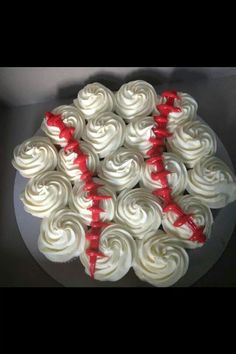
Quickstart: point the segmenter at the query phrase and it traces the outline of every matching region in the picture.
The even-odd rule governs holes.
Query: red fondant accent
[[[160,114],[153,117],[154,121],[157,125],[152,128],[156,138],[151,137],[149,140],[152,144],[152,148],[148,150],[146,154],[151,157],[147,160],[147,164],[156,166],[156,172],[151,172],[151,178],[154,180],[159,180],[162,187],[155,190],[152,193],[163,200],[163,212],[174,212],[178,217],[174,224],[175,227],[180,227],[186,223],[191,229],[193,233],[190,240],[202,243],[205,242],[206,238],[203,232],[203,228],[197,226],[194,221],[191,214],[184,213],[180,206],[173,201],[172,196],[172,190],[169,186],[167,176],[172,172],[166,170],[163,159],[163,155],[162,155],[165,143],[164,139],[172,135],[167,128],[169,112],[181,112],[181,107],[174,107],[175,100],[180,98],[176,91],[166,91],[161,94],[161,96],[166,98],[165,104],[160,104],[156,106]]]
[[[182,210],[179,205],[174,202],[170,204],[169,204],[163,208],[163,212],[168,212],[170,211],[175,213],[180,216],[181,215],[183,214]]]
[[[92,201],[92,205],[88,209],[91,213],[91,228],[90,232],[86,234],[86,239],[90,241],[89,247],[86,251],[87,256],[88,254],[90,265],[90,272],[91,278],[93,278],[96,270],[96,263],[97,257],[105,257],[99,250],[99,244],[101,229],[109,225],[110,224],[100,221],[100,214],[105,211],[99,206],[100,201],[105,200],[112,198],[111,196],[102,196],[96,194],[97,189],[103,185],[96,183],[92,180],[93,173],[87,168],[87,162],[88,156],[81,151],[79,146],[79,142],[73,138],[74,131],[75,133],[75,128],[66,126],[63,121],[61,115],[55,115],[50,112],[46,112],[45,116],[48,126],[55,126],[59,128],[59,137],[63,138],[67,141],[67,145],[63,148],[66,154],[69,150],[75,152],[78,156],[74,159],[73,163],[78,166],[82,174],[80,178],[85,183],[83,189],[88,192],[87,198]]]
[[[172,136],[172,132],[171,134],[167,129],[161,128],[154,128],[156,127],[152,128],[153,131],[155,135],[159,136],[164,138]]]
[[[176,227],[179,227],[187,223],[188,223],[189,219],[193,216],[190,214],[184,214],[180,216],[176,219],[176,220],[173,225]]]
[[[91,181],[91,179],[93,175],[93,173],[88,170],[86,171],[81,175],[80,179],[84,181]]]
[[[156,106],[161,115],[167,116],[169,113],[174,112],[181,112],[181,108],[179,107],[173,107],[173,106],[166,103],[167,104],[160,104]]]
[[[105,200],[112,199],[112,196],[102,195],[89,195],[87,198],[92,200],[99,201]]]
[[[164,126],[164,127],[166,126],[168,122],[168,118],[166,116],[158,115],[160,116],[155,116],[153,117],[154,121],[159,125],[157,126]]]
[[[63,123],[62,116],[60,115],[55,115],[50,112],[46,112],[45,117],[46,115],[47,125],[50,126],[54,126],[58,128],[59,128],[60,131],[65,128],[65,124]]]
[[[69,142],[72,137],[74,133],[75,129],[74,127],[66,127],[66,126],[60,131],[59,138],[63,138]]]
[[[104,228],[110,225],[111,224],[106,222],[100,221],[96,222],[92,221],[91,223],[91,227],[94,228]]]
[[[194,231],[193,232],[192,236],[190,238],[191,241],[196,242],[194,241],[201,243],[205,243],[206,241],[206,236],[204,234],[204,229],[201,227],[198,228]]]
[[[171,188],[167,186],[168,187],[162,187],[164,188],[157,189],[152,192],[155,196],[159,197],[164,200],[164,205],[168,205],[168,204],[172,203],[172,197],[171,192],[172,194],[172,190]]]
[[[77,152],[81,150],[79,150],[79,145],[78,141],[72,138],[64,148],[65,153],[66,152],[71,151]]]
[[[169,98],[177,99],[180,100],[180,96],[178,95],[176,91],[165,91],[161,93],[161,97],[164,97],[168,99]]]
[[[162,185],[162,186],[166,187],[168,186],[168,182],[166,177],[170,174],[171,174],[171,171],[165,169],[165,170],[158,172],[151,172],[151,178],[156,181],[159,180],[160,180],[160,181]]]
[[[150,137],[149,140],[149,142],[153,144],[153,146],[162,146],[164,145],[164,141],[163,137],[159,138],[154,137]]]
[[[86,191],[92,191],[97,189],[98,188],[104,186],[101,184],[99,184],[95,182],[92,180],[88,182],[87,181],[83,188]]]

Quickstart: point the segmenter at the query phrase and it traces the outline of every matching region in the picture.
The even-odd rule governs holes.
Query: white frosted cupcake
[[[186,121],[191,121],[195,119],[197,113],[198,105],[194,98],[188,94],[186,93],[181,92],[177,92],[179,99],[175,99],[174,102],[174,107],[178,107],[180,108],[180,112],[170,112],[168,115],[168,122],[167,126],[169,131],[173,132],[178,125]],[[167,99],[158,95],[157,101],[157,105],[166,103]],[[157,115],[161,114],[160,113],[156,107],[153,113],[153,114]]]
[[[79,212],[80,217],[86,225],[90,225],[92,221],[92,211],[87,208],[93,207],[93,201],[89,197],[89,192],[85,190],[85,184],[77,180],[73,188],[71,196],[69,203],[70,208]],[[112,220],[114,216],[116,197],[116,195],[112,188],[99,179],[97,178],[92,178],[95,183],[103,185],[97,189],[97,194],[104,196],[111,196],[111,199],[103,200],[100,202],[99,207],[103,210],[100,214],[100,220],[104,222]]]
[[[51,170],[51,171],[55,169],[57,165],[58,155],[57,150],[47,137],[36,136],[26,140],[15,148],[13,153],[14,157],[12,161],[12,165],[16,168],[23,177],[27,178],[31,178],[42,172]]]
[[[186,195],[182,196],[175,197],[175,201],[186,214],[192,214],[192,219],[197,227],[203,227],[203,233],[206,237],[206,239],[210,238],[213,221],[213,217],[210,209],[197,198],[190,195]],[[169,211],[164,213],[162,221],[163,228],[167,233],[180,238],[184,241],[184,247],[189,248],[194,248],[202,246],[204,244],[193,240],[192,242],[190,239],[194,233],[186,222],[180,226],[175,226],[174,224],[179,218],[177,214],[173,211]]]
[[[194,167],[194,168],[188,171],[187,191],[191,194],[199,198],[203,202],[211,208],[215,209],[224,207],[228,204],[236,200],[236,177],[227,165],[220,159],[214,156],[202,158]]]
[[[79,92],[77,97],[74,101],[75,106],[79,108],[83,113],[86,119],[88,120],[100,113],[104,112],[113,111],[114,109],[114,96],[111,90],[99,83],[95,82],[87,85],[82,89]]]
[[[172,197],[183,193],[186,187],[187,181],[187,171],[185,166],[181,159],[176,155],[172,153],[163,153],[163,158],[165,169],[171,173],[167,175],[168,184],[172,189]],[[161,181],[155,177],[158,168],[154,165],[150,165],[145,162],[142,165],[142,171],[141,176],[140,185],[152,191],[155,189],[159,189],[163,188]]]
[[[26,186],[24,191],[21,196],[25,211],[37,217],[41,218],[50,216],[53,211],[58,209],[63,208],[67,205],[69,198],[72,189],[71,184],[67,177],[61,172],[57,171],[47,171],[41,173],[30,179]]]
[[[135,188],[137,189],[127,190],[127,189],[120,193],[117,199],[116,209],[115,214],[115,218],[116,222],[126,225],[132,232],[133,236],[136,238],[143,238],[147,234],[154,234],[158,229],[161,224],[162,214],[162,209],[156,198],[147,190],[142,188]]]
[[[66,262],[74,258],[79,256],[84,250],[85,244],[85,228],[82,224],[79,218],[77,213],[67,208],[52,212],[48,218],[44,218],[41,223],[40,232],[38,240],[38,247],[41,253],[43,253],[46,258],[53,262]]]
[[[115,114],[111,112],[104,112],[99,114],[95,118],[90,119],[84,131],[83,139],[91,144],[96,152],[101,159],[107,156],[118,149],[123,144],[124,140],[126,126],[122,118]]]
[[[172,136],[167,139],[167,146],[168,150],[173,152],[182,158],[184,162],[188,168],[192,168],[201,158],[215,154],[217,148],[217,144],[215,134],[211,128],[205,124],[198,120],[194,121],[188,121],[178,125],[174,132]]]
[[[132,188],[139,182],[140,178],[141,170],[141,166],[143,162],[143,158],[141,154],[137,151],[132,149],[120,148],[115,152],[105,158],[100,164],[98,170],[98,176],[103,180],[113,187],[114,190],[119,191],[123,190],[127,188]]]
[[[124,146],[128,148],[134,148],[141,152],[144,157],[149,157],[146,155],[148,150],[152,148],[153,144],[148,140],[152,137],[153,139],[155,136],[154,132],[153,134],[152,128],[154,127],[155,123],[152,117],[148,116],[150,117],[137,117],[132,120],[127,126],[126,128]]]
[[[144,117],[149,115],[153,112],[157,100],[157,96],[155,90],[152,85],[142,80],[136,80],[122,85],[115,95],[115,111],[127,121],[133,120],[136,116],[142,116]]]
[[[78,139],[82,136],[85,125],[85,121],[82,113],[77,108],[72,105],[63,105],[56,108],[51,112],[56,115],[61,115],[63,123],[68,127],[76,128],[75,129],[74,134],[74,138]],[[48,126],[46,117],[44,117],[41,127],[41,128],[45,133],[51,140],[53,144],[59,145],[63,147],[67,145],[67,141],[64,137],[60,137],[60,130],[58,127],[49,125]]]
[[[106,257],[101,258],[97,257],[94,279],[101,281],[118,281],[127,274],[129,270],[133,263],[133,261],[136,251],[136,245],[130,233],[124,226],[117,224],[112,224],[104,229],[101,234],[100,238],[99,249]],[[83,252],[80,257],[80,259],[85,268],[86,273],[89,274],[89,258],[85,252]]]
[[[78,164],[75,164],[75,161],[78,156],[78,154],[77,153],[72,151],[66,152],[62,148],[59,152],[58,159],[58,165],[57,169],[65,173],[68,178],[72,181],[75,181],[76,179],[80,179],[82,175],[82,172]],[[97,169],[97,167],[99,163],[99,159],[96,153],[91,145],[85,142],[81,141],[79,141],[79,146],[82,152],[86,155],[87,155],[86,162],[87,169],[91,171],[94,174]]]
[[[188,254],[184,249],[181,241],[171,235],[166,234],[162,231],[158,231],[155,235],[147,235],[141,240],[137,240],[137,251],[133,266],[135,273],[142,281],[145,281],[157,287],[168,287],[174,284],[185,275],[188,269],[189,261]]]

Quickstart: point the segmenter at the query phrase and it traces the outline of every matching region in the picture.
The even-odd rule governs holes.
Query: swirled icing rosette
[[[177,203],[186,214],[190,215],[194,222],[198,227],[203,227],[203,232],[207,239],[210,238],[213,221],[213,217],[210,209],[197,198],[190,195],[185,195],[176,197],[174,201]],[[177,214],[171,211],[164,213],[162,221],[163,230],[169,234],[181,238],[184,242],[184,247],[189,248],[194,248],[199,247],[204,244],[192,241],[190,239],[192,235],[192,231],[188,224],[186,223],[180,226],[174,226],[175,222],[178,218]]]
[[[118,281],[127,274],[129,270],[133,263],[133,261],[136,251],[136,246],[135,242],[130,233],[124,226],[117,224],[112,224],[104,229],[101,234],[100,239],[99,250],[106,256],[103,258],[97,258],[96,265],[96,269],[94,277],[96,280],[105,281]],[[86,273],[89,274],[89,259],[85,251],[80,255],[80,259],[85,268]]]
[[[187,181],[187,171],[185,166],[181,159],[176,155],[172,153],[163,153],[163,157],[165,169],[171,173],[167,175],[168,184],[172,189],[172,196],[176,196],[183,193],[186,187]],[[150,190],[159,189],[163,188],[161,181],[158,179],[153,179],[152,174],[158,172],[156,165],[149,165],[144,162],[142,165],[142,171],[141,176],[140,185]]]
[[[114,190],[119,191],[128,188],[132,188],[139,182],[140,178],[141,170],[141,166],[143,162],[143,158],[141,154],[135,150],[127,149],[122,147],[115,152],[105,158],[100,164],[98,168],[98,176],[103,180],[113,187]]]
[[[127,190],[127,189],[120,193],[117,199],[116,209],[115,214],[115,221],[121,224],[125,224],[132,232],[133,236],[140,239],[144,237],[145,234],[154,234],[158,229],[161,224],[162,214],[162,209],[156,198],[147,190],[143,188],[135,188],[137,189]]]
[[[155,135],[152,130],[154,126],[154,122],[153,117],[136,117],[128,124],[126,128],[124,146],[128,148],[134,148],[141,152],[142,153],[144,157],[148,157],[146,154],[149,149],[153,146],[149,139],[155,137]]]
[[[192,168],[202,157],[206,156],[210,156],[216,153],[217,145],[215,134],[212,129],[205,124],[198,120],[194,121],[188,121],[178,125],[174,132],[172,136],[167,139],[167,144],[168,150],[173,152],[182,158],[187,167]]]
[[[38,240],[38,247],[41,253],[43,253],[46,258],[53,262],[66,262],[74,258],[79,256],[84,250],[85,244],[85,228],[82,224],[79,218],[77,213],[67,208],[52,212],[48,218],[44,218],[41,223],[40,232]]]
[[[74,138],[78,139],[82,136],[85,125],[85,121],[82,113],[77,108],[72,105],[63,105],[54,109],[52,112],[55,115],[61,115],[63,123],[68,127],[72,127],[75,128],[74,137]],[[50,126],[47,124],[47,120],[45,116],[42,123],[41,128],[44,132],[51,140],[54,144],[59,145],[64,148],[67,144],[67,140],[63,137],[59,137],[60,133],[60,129],[58,127],[54,126]]]
[[[77,97],[74,101],[75,106],[79,108],[83,113],[86,119],[88,120],[100,113],[104,112],[113,111],[114,107],[114,96],[111,90],[99,83],[95,82],[87,85],[82,89],[79,92]]]
[[[157,96],[153,86],[146,82],[142,80],[136,80],[122,85],[115,95],[115,100],[116,104],[115,111],[122,117],[127,121],[134,119],[134,117],[139,116],[143,116],[143,117],[147,116],[153,112],[157,100]]]
[[[227,165],[220,159],[214,156],[202,158],[194,167],[194,168],[188,171],[187,191],[191,194],[197,197],[201,200],[212,209],[225,207],[228,204],[236,200],[236,177]]]
[[[63,148],[59,151],[58,160],[58,165],[57,169],[65,173],[68,178],[72,181],[75,181],[76,179],[80,179],[82,175],[82,173],[77,164],[74,163],[74,162],[78,155],[76,152],[71,151],[65,152]],[[87,155],[86,163],[89,170],[94,173],[96,170],[99,163],[99,159],[96,153],[91,145],[85,142],[80,141],[79,144],[80,148],[83,153]]]
[[[166,234],[162,231],[158,231],[155,235],[147,235],[141,240],[137,240],[137,251],[133,266],[135,273],[142,281],[145,281],[157,287],[169,287],[176,283],[180,278],[184,276],[188,269],[189,261],[188,255],[182,246],[182,242],[173,236]]]
[[[63,208],[67,205],[72,188],[70,182],[66,176],[62,172],[56,171],[47,171],[41,173],[30,179],[24,191],[21,196],[25,211],[35,216],[40,218],[47,217],[51,214],[51,212],[60,208]]]
[[[80,218],[86,225],[90,225],[92,218],[92,211],[87,209],[92,207],[93,203],[91,199],[88,198],[89,192],[84,189],[84,183],[77,180],[74,185],[69,203],[70,208],[79,212]],[[100,214],[101,221],[111,221],[114,216],[116,197],[116,195],[112,188],[106,184],[98,178],[93,178],[94,182],[104,186],[98,187],[98,194],[113,197],[110,199],[102,200],[99,206],[104,210]]]
[[[103,158],[111,153],[115,151],[122,145],[124,141],[125,131],[126,127],[124,121],[117,115],[112,112],[104,112],[89,120],[89,121],[86,127],[83,135],[83,139],[91,144],[96,152],[100,158]]]
[[[26,140],[15,148],[13,153],[14,157],[12,161],[12,165],[16,168],[23,177],[27,178],[31,178],[44,171],[54,170],[57,166],[58,154],[56,149],[47,137],[36,136]]]
[[[168,115],[168,122],[167,126],[169,131],[173,132],[178,125],[186,121],[191,121],[195,119],[197,113],[198,105],[194,98],[188,94],[186,93],[181,92],[177,92],[177,94],[180,99],[175,99],[174,103],[174,107],[178,107],[180,108],[180,112],[170,112]],[[157,104],[157,105],[166,103],[167,98],[159,96],[158,95]],[[153,113],[159,115],[159,111],[156,107]]]

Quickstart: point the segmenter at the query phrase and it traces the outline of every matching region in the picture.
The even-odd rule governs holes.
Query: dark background
[[[74,79],[72,83],[66,82],[61,82],[53,94],[51,92],[44,98],[44,102],[35,104],[26,104],[27,97],[22,97],[22,104],[17,97],[17,90],[11,90],[9,82],[14,80],[10,75],[8,83],[8,71],[0,68],[0,77],[4,78],[0,84],[0,160],[1,164],[0,183],[0,224],[1,228],[0,243],[0,286],[26,286],[43,287],[61,286],[43,271],[28,251],[20,235],[15,219],[13,201],[13,190],[15,175],[15,171],[11,164],[12,153],[15,146],[33,135],[40,126],[44,112],[50,110],[59,105],[70,103],[84,83],[98,81],[106,85],[112,90],[116,90],[124,82],[142,78],[154,85],[159,92],[163,89],[167,88],[185,91],[194,96],[199,104],[199,114],[215,131],[228,151],[235,168],[236,165],[236,68],[193,68],[176,68],[167,73],[160,68],[151,68],[139,69],[125,75],[121,68],[122,76],[105,73],[101,70],[84,80]],[[209,272],[192,286],[197,287],[201,286],[208,287],[227,287],[236,285],[236,229],[233,234],[222,256]],[[23,87],[17,76],[16,81],[17,89],[30,91],[34,80],[25,81]],[[29,101],[35,99],[31,94]]]

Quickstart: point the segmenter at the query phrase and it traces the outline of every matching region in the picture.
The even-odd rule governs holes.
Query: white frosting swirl
[[[73,152],[65,152],[63,148],[59,152],[58,161],[58,165],[57,169],[65,173],[70,180],[73,181],[80,178],[82,174],[80,168],[79,170],[78,165],[74,164],[74,160],[77,158],[78,154],[72,151]],[[81,149],[88,157],[86,161],[87,167],[90,171],[95,172],[99,163],[99,161],[98,157],[96,153],[91,145],[85,142],[79,141],[79,145]]]
[[[64,208],[67,204],[72,189],[71,184],[66,176],[62,172],[56,171],[49,171],[41,173],[29,180],[24,191],[21,196],[25,211],[35,216],[40,218],[47,217],[51,214],[51,212],[60,208]]]
[[[122,118],[115,114],[111,112],[104,112],[89,120],[83,135],[83,139],[91,144],[96,152],[100,158],[103,158],[111,153],[115,151],[123,144],[124,140],[126,126]]]
[[[227,165],[220,159],[214,156],[210,157],[204,157],[195,165],[193,169],[188,171],[187,191],[191,194],[196,196],[200,199],[207,205],[211,208],[220,208],[224,207],[228,204],[236,200],[236,177]]]
[[[198,105],[194,98],[188,94],[186,93],[181,92],[177,92],[177,93],[181,100],[175,99],[174,103],[174,107],[180,107],[181,111],[182,112],[172,112],[168,114],[168,124],[167,126],[169,131],[173,132],[178,125],[186,121],[189,121],[195,119],[197,113]],[[159,96],[158,95],[158,99],[157,104],[162,104],[166,103],[166,98]],[[159,111],[155,108],[154,113],[158,115]]]
[[[183,196],[179,196],[175,198],[175,202],[179,205],[184,212],[188,214],[192,214],[192,218],[197,226],[205,227],[203,231],[207,239],[210,238],[213,221],[213,217],[210,209],[197,198],[189,195],[185,195]],[[175,227],[174,224],[178,217],[176,213],[169,211],[164,214],[162,222],[163,228],[166,232],[172,235],[180,238],[184,240],[184,247],[189,248],[194,248],[199,247],[203,245],[203,243],[194,242],[189,240],[192,235],[192,231],[190,227],[186,224],[179,227]]]
[[[169,287],[176,283],[187,272],[189,261],[188,255],[182,246],[181,241],[170,235],[166,234],[162,231],[158,231],[155,235],[146,235],[143,239],[138,241],[137,246],[137,251],[133,267],[136,274],[140,279],[149,283],[157,287]]]
[[[210,156],[216,153],[217,145],[215,134],[212,129],[205,124],[198,120],[195,121],[188,121],[178,125],[171,137],[167,139],[167,144],[168,150],[174,152],[182,158],[187,167],[192,168],[202,157],[206,156]]]
[[[94,277],[96,280],[105,281],[118,281],[127,274],[129,270],[132,265],[133,261],[136,251],[136,244],[128,230],[122,226],[117,224],[113,224],[104,229],[101,234],[100,240],[100,244],[99,249],[106,257],[102,258],[97,257],[96,265],[96,269]],[[86,273],[89,274],[89,258],[84,251],[80,257],[80,259],[85,268]]]
[[[27,178],[31,178],[35,176],[41,172],[55,169],[57,165],[58,154],[56,149],[47,137],[36,136],[26,140],[15,148],[13,153],[14,157],[12,161],[12,165],[16,168],[23,177]]]
[[[127,125],[126,129],[124,146],[128,148],[134,148],[141,152],[145,158],[146,157],[148,156],[146,154],[148,150],[152,148],[153,144],[149,142],[150,137],[155,137],[155,135],[152,130],[153,126],[154,128],[155,123],[152,117],[136,117]]]
[[[84,190],[84,183],[77,180],[73,188],[71,196],[69,203],[71,209],[75,210],[79,212],[81,218],[86,225],[90,225],[91,221],[92,212],[86,209],[92,207],[93,203],[92,200],[88,199],[88,192]],[[112,196],[112,199],[103,200],[99,203],[99,207],[105,211],[100,213],[100,219],[103,221],[109,221],[113,219],[114,215],[115,208],[116,196],[113,190],[101,180],[98,178],[93,178],[94,182],[104,185],[97,189],[99,195],[107,195]]]
[[[115,109],[118,114],[128,121],[132,120],[136,116],[147,116],[153,112],[157,98],[157,96],[153,86],[146,82],[141,80],[135,80],[137,81],[132,81],[128,83],[123,84],[118,91],[115,96],[116,107]]]
[[[98,171],[98,176],[104,180],[112,186],[116,191],[120,191],[126,188],[131,188],[135,186],[139,182],[140,178],[141,170],[141,166],[143,162],[143,158],[141,154],[135,150],[130,149],[120,148],[115,152],[105,158],[100,164]]]
[[[186,187],[187,181],[187,172],[186,168],[184,164],[178,156],[172,153],[163,153],[164,163],[165,169],[172,173],[167,176],[168,183],[172,190],[172,195],[175,196],[183,193]],[[151,190],[163,188],[160,180],[153,180],[151,176],[151,172],[157,172],[157,169],[155,165],[147,165],[145,161],[142,165],[142,170],[140,184],[143,187],[145,187]]]
[[[162,209],[156,198],[147,190],[143,188],[137,188],[130,190],[125,190],[121,192],[117,199],[116,209],[115,214],[115,219],[118,223],[125,224],[132,232],[134,237],[141,239],[146,234],[154,234],[158,229],[161,224],[162,214]]]
[[[41,253],[43,253],[46,258],[53,262],[66,262],[74,258],[79,256],[84,250],[85,244],[85,229],[80,220],[77,213],[67,208],[52,212],[49,217],[42,220],[38,242],[38,247]]]
[[[85,125],[85,121],[83,115],[77,108],[72,105],[63,105],[56,108],[52,111],[53,114],[58,115],[62,115],[62,119],[65,125],[69,127],[75,127],[74,138],[78,139],[82,136],[84,129]],[[41,128],[45,133],[52,141],[55,144],[59,145],[63,147],[67,145],[67,140],[64,138],[59,138],[60,131],[58,127],[52,126],[48,126],[46,118],[44,117],[41,127]]]
[[[114,96],[111,90],[99,83],[95,82],[87,85],[79,91],[78,96],[74,101],[75,106],[79,108],[85,116],[87,120],[102,112],[113,111],[114,107]]]

